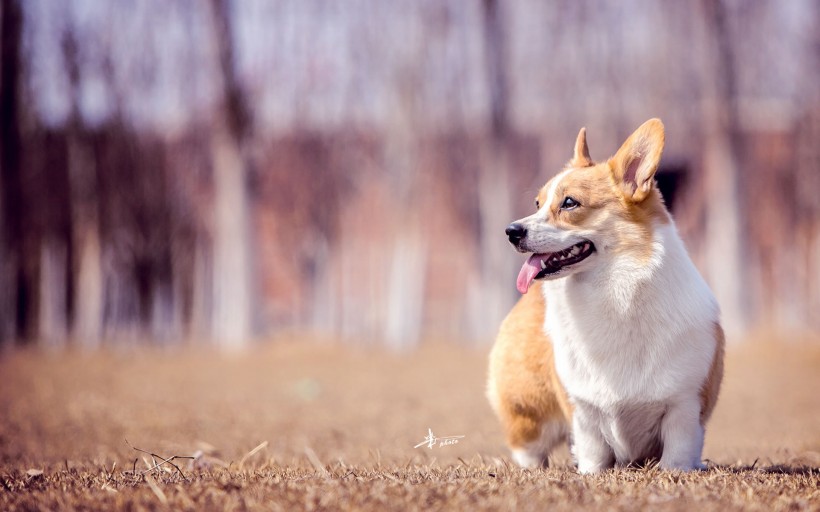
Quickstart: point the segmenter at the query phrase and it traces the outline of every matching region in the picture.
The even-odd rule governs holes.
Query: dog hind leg
[[[568,432],[566,422],[552,420],[541,423],[536,430],[536,437],[530,441],[517,446],[510,441],[513,460],[521,467],[526,468],[548,467],[550,454],[556,446],[566,441]],[[508,432],[508,438],[520,439],[523,432]],[[522,420],[520,425],[513,425],[512,428],[522,428],[526,420]]]

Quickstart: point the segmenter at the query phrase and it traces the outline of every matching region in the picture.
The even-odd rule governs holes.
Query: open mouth
[[[526,293],[534,280],[541,279],[559,273],[562,269],[581,262],[595,252],[595,246],[591,241],[585,240],[560,251],[552,253],[538,254],[532,254],[524,264],[519,274],[517,281],[517,288],[522,294]]]

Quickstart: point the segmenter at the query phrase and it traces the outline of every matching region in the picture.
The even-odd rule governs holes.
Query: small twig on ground
[[[321,473],[326,478],[331,476],[316,454],[310,447],[306,446],[304,451],[309,461],[314,467],[317,471]]]
[[[132,445],[125,439],[126,444],[135,450],[150,455],[155,464],[147,469],[140,472],[135,476],[142,476],[158,469],[166,463],[171,465],[179,473],[183,480],[187,481],[187,478],[182,471],[173,461],[179,459],[196,459],[192,456],[184,456],[174,455],[170,457],[164,457],[139,448]],[[156,463],[156,459],[160,459],[160,461]],[[136,464],[136,459],[134,465],[134,471]]]
[[[114,480],[114,474],[116,467],[116,462],[114,462],[112,466],[112,468],[110,472],[108,472],[103,466],[103,471],[107,476],[104,485]]]
[[[240,461],[239,465],[240,471],[243,467],[245,462],[251,457],[261,450],[268,446],[268,441],[264,441],[258,445],[245,455]]]

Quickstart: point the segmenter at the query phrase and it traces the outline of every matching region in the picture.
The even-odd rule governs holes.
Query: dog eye
[[[565,210],[570,210],[575,208],[581,204],[573,198],[569,196],[568,196],[566,197],[565,197],[561,205],[560,209]]]
[[[537,198],[535,201],[536,210],[540,210],[540,202]]]

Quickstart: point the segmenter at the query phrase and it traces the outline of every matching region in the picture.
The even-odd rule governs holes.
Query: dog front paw
[[[609,468],[610,466],[609,461],[602,461],[590,459],[582,459],[578,461],[578,473],[586,475],[599,473]]]
[[[662,458],[657,466],[663,470],[672,471],[682,471],[686,472],[693,471],[703,471],[707,469],[706,465],[700,462],[685,461],[679,460],[678,461],[672,460],[666,460]]]

